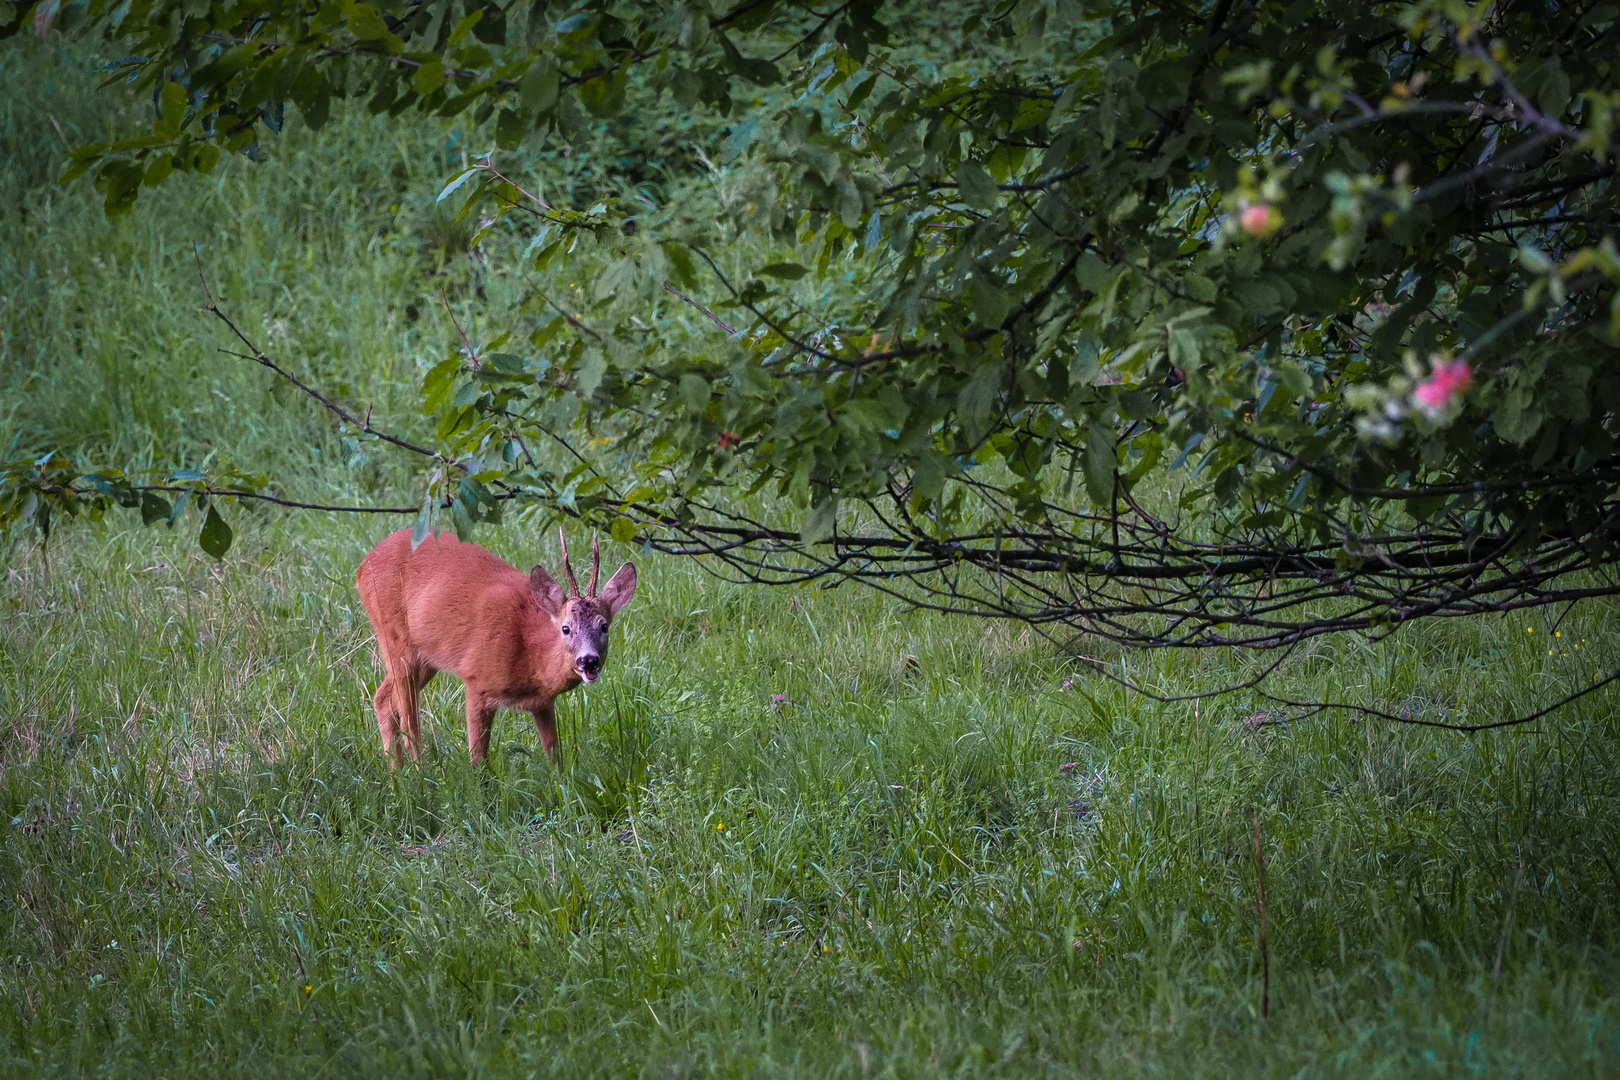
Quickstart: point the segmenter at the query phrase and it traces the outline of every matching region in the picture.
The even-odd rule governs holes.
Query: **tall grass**
[[[1467,736],[1328,715],[1298,719],[1245,695],[1165,704],[1124,690],[1109,674],[1176,695],[1239,682],[1256,661],[1238,656],[1117,655],[1081,638],[1067,653],[1017,629],[906,612],[871,592],[732,587],[685,560],[638,557],[643,588],[618,625],[605,680],[562,701],[563,762],[546,760],[525,719],[502,714],[487,768],[467,762],[459,685],[444,679],[426,694],[424,766],[388,771],[368,703],[380,676],[351,573],[389,523],[242,513],[230,558],[216,565],[180,530],[136,531],[124,519],[69,525],[48,547],[12,539],[0,599],[0,1070],[7,1075],[1116,1075],[1613,1075],[1620,1061],[1616,719],[1600,695],[1533,726]],[[1,375],[11,437],[40,445],[62,440],[117,460],[163,448],[269,470],[318,490],[381,498],[409,483],[382,455],[352,470],[322,416],[272,402],[258,369],[213,351],[221,339],[198,315],[190,242],[255,330],[326,384],[409,427],[418,359],[436,360],[448,341],[436,284],[484,290],[497,311],[503,284],[464,266],[428,216],[433,184],[459,145],[452,129],[405,147],[359,116],[335,119],[344,139],[149,194],[140,215],[109,227],[87,189],[52,190],[49,111],[72,138],[127,119],[58,88],[83,85],[90,60],[0,48],[6,180],[26,193],[0,217]],[[1422,718],[1505,716],[1534,709],[1614,666],[1613,607],[1585,606],[1557,623],[1501,618],[1410,629],[1378,644],[1349,635],[1290,658],[1274,688],[1293,697],[1369,703]],[[479,538],[521,567],[556,556],[532,521]],[[1271,1013],[1262,1018],[1255,824],[1266,856]],[[388,170],[399,201],[366,201]]]
[[[0,382],[30,440],[119,465],[143,460],[196,466],[228,464],[325,489],[337,484],[363,493],[401,483],[381,457],[350,478],[342,467],[351,458],[311,402],[271,393],[272,375],[252,361],[220,351],[242,349],[205,311],[197,258],[226,309],[264,350],[318,386],[408,432],[421,427],[415,392],[420,368],[439,362],[452,337],[444,304],[458,304],[475,289],[495,311],[510,297],[503,278],[464,258],[466,236],[433,207],[434,183],[466,150],[462,131],[447,125],[403,135],[362,112],[342,115],[317,135],[293,118],[282,141],[265,147],[265,162],[228,157],[210,176],[186,178],[143,193],[139,211],[109,224],[88,179],[63,189],[53,185],[66,145],[133,134],[141,106],[117,94],[91,94],[98,57],[12,41],[0,48],[0,141],[9,149],[0,169],[7,190],[23,192],[0,208]]]

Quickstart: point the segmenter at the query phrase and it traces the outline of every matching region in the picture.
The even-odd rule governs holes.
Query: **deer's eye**
[[[561,631],[564,636],[569,635],[571,631],[569,626],[565,624],[562,626]]]

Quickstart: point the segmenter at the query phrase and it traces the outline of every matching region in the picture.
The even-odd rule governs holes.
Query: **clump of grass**
[[[469,251],[475,223],[467,219],[457,220],[454,214],[440,203],[434,203],[424,212],[419,231],[419,235],[433,268],[435,274],[442,273],[446,263],[459,256],[465,256]]]

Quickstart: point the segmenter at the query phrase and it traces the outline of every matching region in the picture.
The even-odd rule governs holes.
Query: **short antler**
[[[599,539],[597,530],[593,529],[592,540],[592,553],[593,559],[588,591],[587,595],[593,597],[597,596],[597,587],[600,564]]]
[[[564,572],[571,589],[571,595],[577,598],[580,594],[579,587],[569,560],[565,534],[562,528],[559,528],[559,536],[561,547]]]

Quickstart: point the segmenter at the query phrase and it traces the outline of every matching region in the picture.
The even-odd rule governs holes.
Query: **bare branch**
[[[272,360],[249,339],[218,305],[207,283],[197,245],[192,244],[200,283],[207,301],[205,309],[221,321],[243,345],[251,351],[249,356],[222,349],[220,351],[259,363],[290,383],[334,414],[366,434],[419,455],[437,460],[465,471],[465,466],[451,460],[439,453],[377,429],[371,425],[369,408],[364,418],[357,417],[331,399],[308,385]]]

